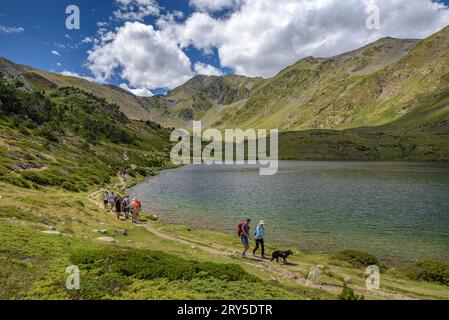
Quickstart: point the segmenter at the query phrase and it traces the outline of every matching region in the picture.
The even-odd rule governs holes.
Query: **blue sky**
[[[449,23],[448,0],[436,8],[431,0],[398,0],[394,5],[385,0],[373,0],[380,8],[380,29],[374,31],[366,30],[364,23],[368,15],[365,11],[371,0],[326,1],[318,0],[311,6],[309,0],[280,0],[266,1],[263,5],[256,0],[175,0],[43,0],[17,0],[0,2],[0,55],[15,62],[54,72],[63,72],[94,78],[98,81],[160,93],[172,88],[198,73],[207,74],[218,74],[234,72],[250,76],[272,76],[288,65],[307,55],[328,56],[350,50],[385,36],[422,38],[437,31]],[[159,11],[154,14],[144,14],[141,19],[118,18],[113,12],[127,4],[131,4],[130,10],[139,11],[141,6],[152,6]],[[81,30],[69,30],[65,29],[66,7],[72,4],[78,5],[81,13]],[[98,22],[108,22],[100,33]],[[104,35],[110,31],[113,37],[105,40]],[[140,53],[133,56],[133,50]],[[127,21],[133,25],[125,26]]]

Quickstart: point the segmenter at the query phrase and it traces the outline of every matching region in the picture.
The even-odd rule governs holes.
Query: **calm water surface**
[[[133,188],[130,192],[136,194],[144,200],[145,209],[157,212],[165,220],[201,228],[205,227],[233,233],[239,220],[249,217],[255,222],[263,218],[267,224],[267,241],[294,246],[307,250],[330,252],[349,248],[369,251],[389,261],[407,261],[428,258],[440,259],[449,262],[449,164],[386,162],[311,162],[285,161],[280,163],[279,174],[269,177],[261,177],[257,166],[202,165],[188,166],[178,169],[165,171],[148,181]]]

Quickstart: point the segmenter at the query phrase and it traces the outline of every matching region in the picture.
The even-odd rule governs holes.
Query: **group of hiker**
[[[122,199],[119,193],[110,192],[105,188],[103,194],[104,208],[105,209],[115,213],[118,219],[120,219],[123,211],[126,220],[128,220],[131,213],[132,223],[140,223],[140,213],[142,209],[142,205],[139,199],[134,197],[131,202],[129,194]],[[255,247],[253,250],[253,256],[256,256],[256,252],[261,248],[261,255],[262,259],[266,259],[265,254],[265,245],[264,241],[265,233],[265,223],[262,219],[255,229],[253,235],[255,242]],[[240,238],[244,248],[242,256],[246,258],[246,254],[250,247],[249,241],[250,239],[250,229],[251,219],[247,219],[239,223],[237,229],[237,233]]]
[[[103,192],[104,209],[115,213],[118,219],[120,219],[123,211],[126,220],[129,220],[130,213],[131,214],[132,223],[140,223],[140,213],[142,209],[142,204],[138,198],[133,198],[131,202],[129,194],[122,199],[119,193],[110,192],[105,188]],[[265,254],[265,245],[264,241],[265,233],[265,223],[262,219],[255,229],[253,235],[255,242],[255,247],[253,250],[253,256],[256,256],[256,252],[261,248],[261,255],[262,259],[266,259]],[[246,254],[250,247],[249,241],[251,237],[250,234],[250,229],[251,219],[247,219],[239,223],[237,229],[237,233],[240,238],[244,248],[242,256],[246,258]]]
[[[256,252],[257,252],[260,246],[261,249],[261,255],[262,259],[266,259],[265,254],[264,238],[265,236],[265,221],[261,220],[255,230],[253,234],[255,242],[255,247],[253,251],[253,256],[256,256]],[[250,247],[249,243],[250,235],[250,227],[251,219],[248,219],[239,223],[237,229],[238,236],[239,236],[244,247],[244,250],[242,254],[243,257],[246,257],[246,254]]]
[[[122,199],[119,193],[110,192],[105,188],[103,195],[104,209],[109,210],[116,214],[117,218],[120,219],[123,213],[127,221],[131,213],[131,218],[133,223],[140,223],[140,213],[142,209],[142,204],[138,198],[133,198],[131,202],[129,194]]]

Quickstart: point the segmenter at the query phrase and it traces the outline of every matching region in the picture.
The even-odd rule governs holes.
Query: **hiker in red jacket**
[[[249,248],[249,243],[250,225],[251,219],[247,219],[246,221],[239,223],[237,232],[239,237],[240,237],[241,241],[244,246],[244,250],[242,254],[242,257],[246,257],[246,253]]]
[[[140,212],[142,208],[142,206],[140,200],[136,198],[133,199],[132,208],[132,222],[135,223],[140,222]]]

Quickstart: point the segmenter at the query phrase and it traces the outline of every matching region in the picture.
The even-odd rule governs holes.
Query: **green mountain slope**
[[[167,126],[184,126],[194,120],[201,120],[208,123],[208,118],[212,115],[219,114],[224,107],[239,102],[244,101],[250,97],[264,81],[262,78],[251,78],[235,75],[228,75],[223,77],[198,75],[170,92],[165,96],[159,96],[146,98],[147,105],[147,109],[150,110],[153,116],[152,120],[159,122]]]
[[[48,186],[58,186],[71,191],[87,190],[92,186],[105,183],[120,169],[126,169],[132,174],[149,175],[159,168],[169,166],[170,132],[149,121],[145,122],[129,120],[119,109],[117,105],[109,104],[104,98],[100,98],[76,88],[56,88],[45,91],[29,91],[26,85],[18,81],[16,83],[0,78],[0,181],[28,188]]]
[[[151,113],[146,109],[146,104],[144,99],[136,96],[131,93],[116,86],[102,85],[77,77],[66,76],[36,69],[28,66],[18,65],[4,58],[0,57],[0,73],[6,78],[12,80],[21,80],[30,91],[33,88],[41,90],[70,87],[79,89],[105,99],[109,103],[118,105],[123,113],[129,118],[135,120],[151,120]]]
[[[327,59],[307,58],[284,70],[274,78],[269,80],[244,104],[226,110],[216,124],[223,127],[230,126],[265,128],[279,127],[282,131],[292,131],[314,129],[345,129],[388,124],[412,112],[422,104],[443,93],[448,89],[449,58],[447,53],[449,44],[449,28],[445,28],[434,36],[419,42],[411,40],[384,39],[354,52]]]
[[[281,155],[286,158],[313,159],[400,159],[443,160],[449,158],[444,142],[447,137],[449,115],[446,98],[449,90],[449,26],[434,35],[421,41],[385,38],[354,51],[330,58],[305,58],[287,68],[271,79],[254,78],[232,75],[222,77],[208,76],[197,76],[163,96],[140,98],[118,87],[95,84],[82,79],[58,75],[15,64],[5,59],[0,59],[0,70],[9,80],[22,82],[26,90],[38,89],[53,90],[57,88],[70,87],[104,98],[106,102],[117,105],[129,119],[150,119],[167,127],[179,127],[190,128],[192,120],[203,120],[203,127],[230,128],[279,128],[283,133],[281,139]]]

